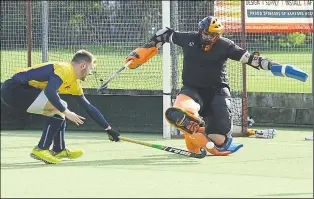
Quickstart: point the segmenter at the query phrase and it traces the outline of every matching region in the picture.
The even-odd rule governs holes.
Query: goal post
[[[170,45],[169,43],[165,43],[162,48],[163,54],[162,62],[163,68],[163,114],[171,105],[171,62],[170,49]],[[170,27],[170,1],[162,1],[162,26],[165,27]],[[163,138],[170,139],[171,137],[171,128],[164,116],[163,118]]]

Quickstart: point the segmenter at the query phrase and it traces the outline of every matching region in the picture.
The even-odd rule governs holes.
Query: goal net
[[[179,1],[175,4],[172,4],[172,18],[173,22],[172,23],[175,29],[181,31],[198,31],[198,22],[205,17],[210,15],[218,17],[221,20],[225,27],[225,33],[222,35],[232,40],[239,46],[243,46],[243,36],[241,39],[241,2],[239,1],[234,2],[230,1]],[[246,123],[247,115],[247,105],[243,99],[246,97],[245,85],[243,83],[246,77],[243,70],[242,64],[236,61],[228,60],[227,63],[227,73],[231,90],[232,100],[232,112],[234,128],[233,129],[234,132],[241,133],[243,129],[242,130],[243,123]],[[172,85],[176,88],[172,90],[178,90],[182,85],[182,81],[181,77],[182,73],[182,62],[183,64],[182,49],[172,46],[172,55],[173,57],[172,62],[176,65],[177,69],[173,74],[172,78],[176,79],[177,83]],[[172,129],[172,137],[177,137],[183,134],[176,129]]]
[[[94,91],[118,69],[123,65],[126,57],[133,50],[143,45],[158,30],[164,27],[163,22],[165,15],[163,11],[169,1],[154,0],[150,1],[141,0],[123,1],[96,0],[90,1],[1,1],[1,82],[9,78],[17,67],[25,67],[45,61],[70,61],[76,50],[85,49],[96,55],[97,59],[96,73],[82,86]],[[238,0],[226,1],[219,0],[203,1],[170,1],[170,13],[168,17],[172,28],[181,31],[197,31],[199,21],[205,17],[211,15],[218,17],[226,27],[223,35],[250,52],[260,51],[261,55],[281,63],[295,65],[309,74],[309,81],[301,83],[290,78],[284,78],[284,85],[281,78],[273,76],[269,71],[257,70],[243,66],[237,61],[227,60],[227,71],[232,97],[232,111],[234,127],[233,132],[246,132],[248,112],[248,105],[247,98],[259,92],[276,93],[311,93],[312,63],[313,0],[295,1],[242,1]],[[164,69],[169,69],[168,65],[162,63],[171,59],[171,78],[169,78],[172,102],[182,85],[182,51],[180,47],[171,44],[171,56],[166,59],[164,55],[168,50],[162,50],[144,65],[135,70],[125,70],[111,81],[108,87],[109,94],[122,94],[132,95],[141,93],[147,95],[169,95],[165,92],[163,79],[169,79],[162,75]],[[182,134],[173,129],[166,132],[168,137]],[[259,106],[257,101],[252,99],[251,106]]]
[[[179,22],[175,23],[177,30],[184,31],[196,31],[198,22],[203,18],[209,15],[213,15],[219,18],[222,22],[225,28],[223,36],[230,39],[240,46],[252,53],[256,51],[260,52],[261,56],[266,57],[280,63],[293,65],[305,71],[309,75],[309,79],[306,83],[301,83],[290,78],[285,78],[282,84],[283,79],[274,76],[271,72],[263,70],[256,70],[251,67],[243,66],[238,62],[229,59],[227,62],[227,72],[231,89],[232,101],[232,111],[234,127],[233,132],[237,133],[241,132],[246,134],[248,125],[248,95],[254,96],[257,92],[278,93],[310,93],[312,89],[311,82],[312,74],[311,70],[312,62],[312,43],[313,21],[313,0],[295,1],[250,1],[230,0],[228,1],[180,1],[176,4],[177,9],[172,8],[177,17],[173,16],[171,18]],[[177,79],[178,84],[173,84],[176,89],[182,85],[181,81],[182,63],[182,52],[178,49],[173,48],[173,55],[178,54],[177,61],[173,59],[173,63],[178,66],[178,71],[173,74],[173,78]],[[181,134],[177,131],[173,130],[172,135]],[[259,106],[259,104],[254,104],[251,106]]]

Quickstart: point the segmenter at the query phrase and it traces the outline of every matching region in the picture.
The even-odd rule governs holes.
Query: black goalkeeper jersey
[[[228,78],[226,70],[226,62],[228,58],[234,60],[239,61],[243,55],[247,51],[234,44],[234,42],[226,38],[222,37],[213,45],[212,49],[206,52],[202,48],[200,42],[200,37],[199,33],[174,32],[171,39],[173,43],[178,45],[182,47],[184,56],[182,77],[183,81],[183,85],[198,88],[205,88],[225,86],[229,87]],[[239,62],[239,68],[241,65]]]

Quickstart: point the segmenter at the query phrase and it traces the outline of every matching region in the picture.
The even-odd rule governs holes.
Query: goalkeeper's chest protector
[[[226,70],[226,60],[230,57],[229,53],[236,53],[240,55],[233,55],[233,57],[241,57],[245,51],[239,48],[239,52],[234,50],[230,51],[229,49],[232,42],[228,39],[224,38],[220,38],[213,46],[209,51],[204,51],[202,48],[198,37],[192,37],[188,39],[187,45],[182,46],[184,55],[183,70],[182,76],[184,85],[196,87],[201,88],[206,88],[214,86],[224,85],[228,85],[228,78]]]

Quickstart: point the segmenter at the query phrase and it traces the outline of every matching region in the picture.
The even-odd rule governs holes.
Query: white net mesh
[[[86,49],[95,54],[98,60],[96,70],[98,76],[91,77],[88,83],[83,86],[87,88],[98,88],[101,84],[101,79],[105,80],[123,64],[126,57],[131,51],[147,42],[153,33],[162,28],[162,1],[105,1],[48,1],[48,55],[49,61],[69,61],[74,53],[80,49]],[[245,39],[247,48],[250,52],[260,51],[261,55],[282,63],[294,65],[300,68],[309,74],[308,82],[303,83],[287,78],[275,77],[268,71],[258,71],[248,67],[247,72],[247,88],[249,92],[273,92],[310,93],[312,88],[311,81],[312,52],[313,10],[313,0],[303,1],[245,1],[246,25]],[[224,36],[234,41],[237,45],[242,46],[241,29],[241,1],[171,1],[172,27],[180,31],[196,31],[198,22],[208,15],[214,15],[221,19],[225,26]],[[27,25],[26,2],[22,1],[1,1],[1,82],[10,77],[16,67],[27,67]],[[154,56],[149,62],[135,71],[125,70],[109,84],[109,89],[140,90],[162,90],[162,51],[158,55]],[[245,78],[241,64],[229,59],[227,66],[228,75],[232,91],[234,123],[241,126],[242,120],[246,119],[247,106],[242,104],[242,100],[245,95],[243,91],[243,82]],[[32,41],[32,64],[41,63],[43,41],[42,36],[44,24],[41,1],[31,1]],[[173,95],[182,85],[181,79],[182,65],[182,53],[180,48],[173,48],[172,59],[172,78]],[[279,13],[278,10],[286,10]]]
[[[259,51],[261,55],[283,64],[290,64],[298,67],[309,74],[309,80],[305,83],[299,82],[293,79],[287,78],[275,77],[267,71],[248,70],[247,76],[248,86],[248,92],[265,92],[288,93],[311,93],[312,71],[311,72],[312,61],[312,43],[313,21],[313,0],[307,0],[305,1],[272,1],[246,2],[246,21],[247,31],[246,36],[248,50],[252,52],[255,51]]]
[[[26,47],[27,49],[26,40],[26,28],[25,30],[26,24],[26,5],[25,1],[1,1],[1,82],[9,78],[14,72],[14,68],[19,67],[23,67],[27,66],[27,56]]]
[[[235,126],[234,129],[238,132],[243,123],[246,124],[247,112],[247,104],[243,102],[243,96],[246,95],[243,84],[246,80],[246,76],[244,74],[243,68],[241,63],[229,59],[227,62],[227,71],[232,92],[232,108],[233,122]],[[225,27],[224,33],[224,37],[231,39],[237,45],[245,49],[245,37],[241,36],[242,31],[241,16],[241,1],[215,1],[214,16],[218,17],[222,22]]]
[[[49,4],[49,60],[70,60],[74,52],[79,49],[86,49],[96,55],[97,59],[97,64],[96,68],[97,76],[88,80],[90,81],[83,86],[90,88],[98,88],[101,84],[100,79],[105,80],[119,68],[124,64],[124,60],[131,51],[147,42],[155,30],[161,27],[161,1],[51,1]],[[135,70],[137,71],[126,70],[111,81],[108,87],[110,89],[134,89],[157,90],[162,90],[162,65],[161,56],[159,54],[142,67]]]
[[[205,17],[210,15],[214,15],[220,18],[223,22],[231,24],[239,22],[233,17],[226,17],[221,13],[232,13],[241,14],[241,6],[234,7],[226,6],[221,6],[222,1],[212,2],[214,1],[178,1],[178,31],[198,31],[198,22]],[[229,60],[227,65],[227,69],[230,85],[232,92],[232,107],[233,121],[235,126],[242,127],[242,120],[243,116],[242,111],[242,88],[243,84],[242,65],[241,63]],[[182,79],[181,79],[183,60],[182,53],[182,49],[178,47],[178,71],[173,78],[177,78],[178,86],[179,89],[182,85]],[[233,31],[227,30],[224,36],[234,41],[237,45],[241,46],[241,42],[240,31]],[[172,133],[174,134],[180,133],[176,131]],[[241,128],[237,128],[237,131],[241,130]]]

